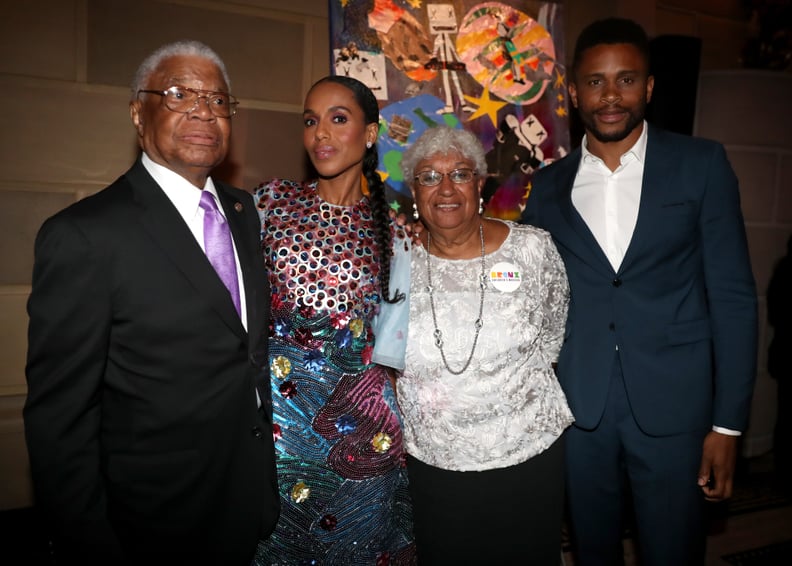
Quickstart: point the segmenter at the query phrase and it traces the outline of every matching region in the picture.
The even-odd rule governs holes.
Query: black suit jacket
[[[123,176],[102,192],[80,201],[46,221],[37,238],[32,292],[29,303],[28,397],[24,411],[26,435],[38,505],[51,520],[56,552],[68,561],[156,563],[246,564],[252,556],[257,540],[271,533],[278,515],[272,431],[269,411],[257,408],[256,387],[266,409],[269,405],[267,349],[269,290],[259,246],[260,223],[249,193],[215,183],[238,251],[247,303],[248,332],[243,328],[229,294],[175,207],[139,161]]]

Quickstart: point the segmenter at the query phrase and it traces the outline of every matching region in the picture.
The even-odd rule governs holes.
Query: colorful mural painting
[[[489,172],[484,191],[487,215],[517,220],[528,195],[532,172],[569,153],[569,135],[562,2],[519,0],[488,1],[460,0],[437,2],[429,0],[330,0],[331,67],[333,74],[351,76],[369,85],[381,103],[379,141],[380,170],[395,209],[399,210],[410,202],[410,192],[399,169],[402,151],[427,129],[441,124],[473,131],[485,147]]]

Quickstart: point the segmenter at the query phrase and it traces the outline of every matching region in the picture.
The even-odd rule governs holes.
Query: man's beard
[[[627,112],[628,116],[627,121],[622,129],[614,132],[604,132],[598,129],[595,121],[592,115],[587,115],[579,114],[586,131],[599,141],[604,143],[611,142],[618,142],[623,140],[638,126],[643,122],[647,103],[643,99],[639,104],[635,111],[630,111],[620,107],[619,109]]]

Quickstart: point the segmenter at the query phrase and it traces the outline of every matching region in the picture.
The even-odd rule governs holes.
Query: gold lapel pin
[[[236,212],[240,212],[243,210],[243,206],[241,203],[237,202],[236,204],[235,202],[234,208]]]

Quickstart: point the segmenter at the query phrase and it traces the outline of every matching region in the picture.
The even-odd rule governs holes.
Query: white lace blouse
[[[471,365],[459,376],[446,370],[434,341],[434,326],[427,285],[427,251],[419,245],[413,248],[411,264],[410,310],[405,371],[397,382],[399,404],[402,414],[406,452],[424,462],[443,469],[474,472],[519,464],[548,448],[574,419],[550,364],[556,361],[563,340],[569,295],[564,265],[547,231],[506,221],[510,233],[498,250],[485,256],[486,287],[484,297],[483,324]],[[479,277],[482,259],[449,260],[431,256],[431,271],[437,326],[442,332],[445,355],[452,370],[461,370],[471,351],[480,301]]]

